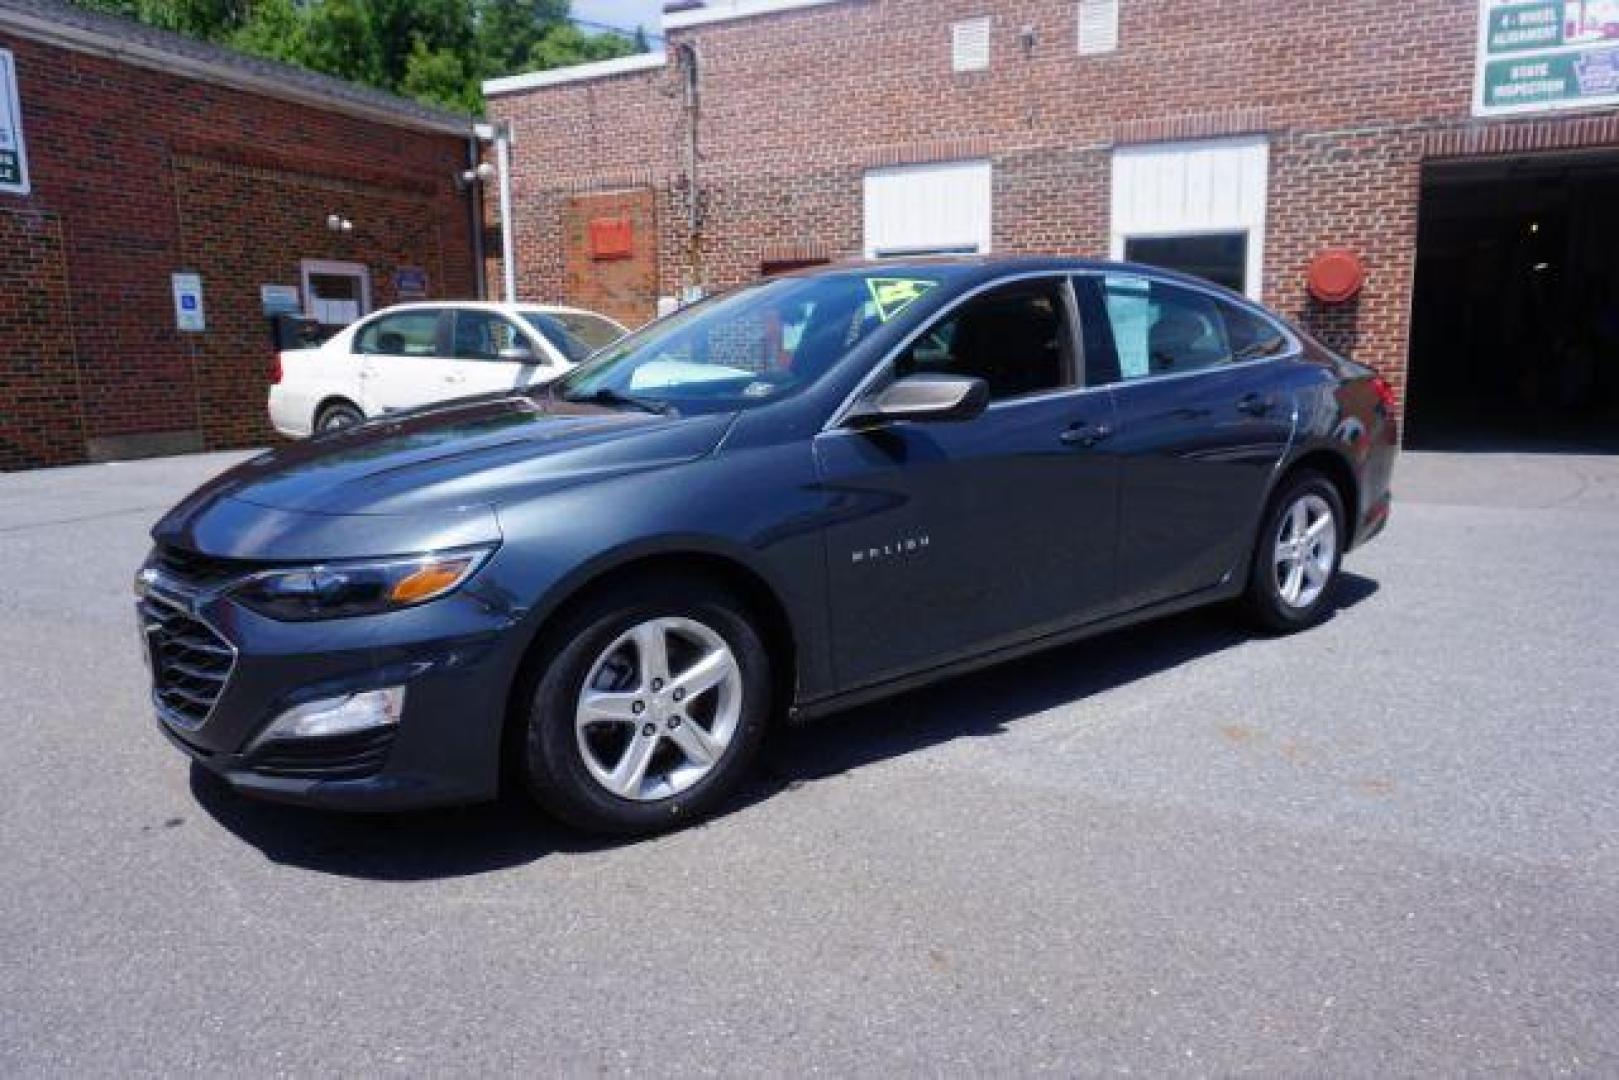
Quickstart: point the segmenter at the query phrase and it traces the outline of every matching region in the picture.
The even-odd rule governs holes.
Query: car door
[[[558,369],[543,345],[538,344],[510,318],[497,312],[480,309],[458,309],[451,312],[450,361],[446,378],[446,396],[455,397],[517,389],[542,381]]]
[[[838,504],[837,520],[825,531],[833,625],[833,664],[845,688],[869,684],[1048,632],[1096,615],[1111,600],[1116,469],[1095,447],[1111,423],[1110,395],[1079,389],[1072,294],[1061,276],[1017,280],[971,296],[918,333],[873,385],[878,389],[892,377],[932,371],[981,377],[989,384],[991,404],[978,418],[958,423],[898,422],[863,432],[836,426],[816,437],[818,475]]]
[[[1291,336],[1270,320],[1216,292],[1146,274],[1119,271],[1077,278],[1082,308],[1096,313],[1106,337],[1087,369],[1090,383],[1112,388],[1115,430],[1106,447],[1120,466],[1118,537],[1119,602],[1122,609],[1133,609],[1211,588],[1241,571],[1269,484],[1290,443],[1295,413],[1293,396],[1279,375],[1278,358],[1296,346]]]
[[[353,350],[359,362],[361,405],[368,417],[419,406],[443,399],[448,362],[441,354],[441,308],[409,308],[380,314],[357,331],[353,339]]]

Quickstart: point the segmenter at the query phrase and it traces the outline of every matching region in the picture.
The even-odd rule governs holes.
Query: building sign
[[[279,284],[261,284],[260,289],[262,310],[264,315],[272,317],[283,314],[302,314],[302,300],[298,286]]]
[[[200,275],[192,273],[173,273],[172,286],[176,324],[180,331],[197,332],[205,330],[206,326],[202,298],[202,283]]]
[[[0,193],[27,194],[30,188],[22,124],[22,113],[16,78],[13,54],[9,50],[0,49]]]
[[[423,300],[428,296],[428,276],[425,270],[417,267],[398,267],[394,275],[394,283],[397,301]]]
[[[1476,115],[1494,115],[1619,104],[1619,0],[1480,0],[1474,111]]]

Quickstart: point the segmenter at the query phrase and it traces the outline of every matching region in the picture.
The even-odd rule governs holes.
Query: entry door
[[[360,362],[361,404],[368,416],[423,405],[455,395],[447,390],[450,361],[441,354],[441,310],[434,308],[404,310],[379,316],[360,328],[354,337],[354,351]]]
[[[1077,390],[1068,292],[1061,281],[1040,281],[1005,287],[968,302],[924,332],[895,364],[895,375],[933,371],[979,376],[989,382],[992,402],[986,414],[963,423],[897,423],[864,433],[840,428],[819,435],[815,451],[822,481],[841,504],[840,520],[825,531],[830,572],[834,662],[841,685],[854,688],[1055,630],[1099,613],[1111,598],[1117,472],[1087,433],[1107,431],[1112,406],[1108,395]]]
[[[1096,356],[1086,355],[1091,382],[1112,386],[1116,427],[1107,447],[1121,469],[1118,547],[1119,604],[1129,610],[1212,587],[1242,567],[1266,492],[1292,437],[1295,409],[1283,358],[1293,347],[1291,338],[1266,317],[1209,293],[1141,275],[1111,274],[1080,278],[1083,310],[1097,312],[1108,338]]]

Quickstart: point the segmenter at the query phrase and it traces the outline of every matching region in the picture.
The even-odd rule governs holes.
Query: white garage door
[[[968,161],[879,169],[866,173],[864,188],[864,229],[866,257],[875,258],[931,254],[987,253],[991,248],[993,171],[990,161]]]
[[[1260,298],[1268,179],[1268,144],[1263,137],[1240,138],[1126,147],[1113,152],[1111,254],[1114,259],[1130,257],[1195,273],[1214,268],[1224,271],[1205,273],[1256,299]]]

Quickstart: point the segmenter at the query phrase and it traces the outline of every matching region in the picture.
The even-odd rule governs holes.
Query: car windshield
[[[554,384],[559,395],[568,400],[619,398],[672,407],[684,412],[745,408],[776,401],[815,383],[848,351],[941,282],[942,278],[858,273],[840,274],[765,280],[725,293],[654,323],[614,345]]]
[[[526,310],[518,312],[521,318],[556,347],[570,363],[579,363],[594,353],[624,336],[623,329],[606,319],[586,313]]]

